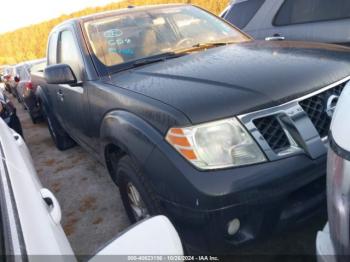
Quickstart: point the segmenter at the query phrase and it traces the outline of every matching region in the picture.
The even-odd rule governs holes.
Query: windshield
[[[108,16],[90,21],[84,23],[85,32],[89,41],[92,51],[101,63],[108,67],[117,65],[168,52],[190,48],[199,44],[207,44],[211,42],[231,42],[237,43],[251,40],[248,37],[230,25],[222,21],[218,18],[198,8],[191,6],[171,6],[144,10]]]

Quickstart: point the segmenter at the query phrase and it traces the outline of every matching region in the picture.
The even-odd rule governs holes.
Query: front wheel
[[[149,184],[146,178],[141,172],[138,167],[134,164],[129,156],[124,156],[118,163],[117,167],[116,176],[118,180],[118,184],[123,204],[128,216],[132,224],[150,216],[161,214],[161,210],[159,201],[156,195]]]

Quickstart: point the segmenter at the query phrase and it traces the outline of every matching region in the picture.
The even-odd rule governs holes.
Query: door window
[[[283,26],[295,24],[307,23],[314,22],[327,21],[341,19],[350,18],[350,1],[348,0],[286,0],[281,7],[276,16],[274,20],[274,25],[279,26]]]
[[[80,56],[78,47],[77,47],[73,33],[70,31],[66,30],[61,32],[59,41],[58,52],[58,63],[61,63],[69,65],[73,71],[78,80],[82,80],[81,79]]]
[[[245,1],[234,4],[231,9],[227,12],[224,18],[231,23],[241,29],[243,29],[251,20],[266,0],[248,0],[250,1]]]

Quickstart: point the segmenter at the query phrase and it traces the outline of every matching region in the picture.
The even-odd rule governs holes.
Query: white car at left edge
[[[56,198],[52,192],[42,186],[38,178],[28,149],[21,136],[7,126],[4,121],[0,118],[0,261],[46,261],[48,256],[55,256],[54,261],[76,261],[76,257],[60,224],[62,214],[60,206]],[[163,216],[157,216],[142,221],[117,236],[97,253],[93,255],[90,261],[98,261],[106,255],[110,256],[117,255],[183,255],[183,248],[177,232],[169,220]]]

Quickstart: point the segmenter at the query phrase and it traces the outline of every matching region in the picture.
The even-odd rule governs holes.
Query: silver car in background
[[[350,45],[350,33],[349,29],[350,21],[350,0],[234,0],[220,16],[252,36],[256,39],[277,40],[292,40],[318,42],[341,44]]]

